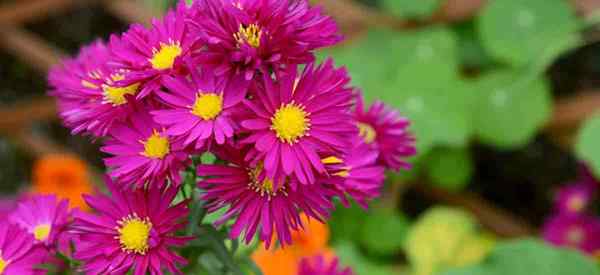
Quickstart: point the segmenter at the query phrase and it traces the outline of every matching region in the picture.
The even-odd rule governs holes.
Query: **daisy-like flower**
[[[333,156],[321,159],[329,172],[327,176],[322,176],[322,181],[331,184],[347,194],[363,207],[367,208],[369,201],[379,196],[385,179],[385,168],[379,164],[377,164],[378,152],[374,150],[364,143],[360,143],[340,158]],[[343,203],[348,204],[344,197],[342,199]]]
[[[322,256],[314,256],[316,257],[304,258],[300,263],[298,275],[312,275],[316,274],[323,275],[352,275],[353,273],[349,267],[344,269],[339,266],[339,260],[336,258],[330,261],[326,260],[326,258]]]
[[[543,238],[550,243],[560,247],[569,247],[578,249],[589,254],[596,252],[600,249],[600,221],[594,217],[582,215],[577,216],[571,215],[556,215],[548,220],[545,224],[543,230]]]
[[[593,184],[583,182],[581,183],[576,183],[568,185],[560,189],[557,196],[557,209],[559,213],[564,214],[578,215],[585,211],[592,200],[596,191],[597,187]]]
[[[189,13],[184,0],[174,10],[170,10],[161,20],[154,19],[149,29],[140,24],[134,24],[120,37],[113,35],[110,39],[110,46],[115,58],[114,63],[118,67],[129,71],[128,77],[118,84],[125,86],[140,82],[144,82],[136,98],[142,98],[150,93],[160,89],[163,76],[183,74],[186,70],[182,60],[191,53],[193,42],[188,34],[188,24],[184,23]]]
[[[38,267],[47,259],[48,255],[47,251],[40,245],[35,243],[34,237],[18,225],[8,223],[4,221],[0,223],[0,274],[10,275],[15,274],[23,275],[42,274],[48,273]]]
[[[232,138],[236,127],[231,117],[232,107],[241,101],[241,98],[235,98],[233,93],[225,92],[221,81],[210,71],[204,71],[191,70],[191,79],[166,77],[163,82],[171,93],[157,93],[159,98],[170,105],[167,109],[152,111],[155,121],[167,129],[166,134],[178,138],[183,138],[185,146],[196,143],[194,148],[198,149],[214,140],[217,144],[222,145],[228,139]]]
[[[356,100],[356,106],[355,117],[360,135],[367,144],[379,151],[380,162],[391,169],[399,170],[401,168],[407,169],[410,168],[410,164],[406,162],[406,158],[412,156],[416,153],[415,140],[413,136],[407,131],[410,124],[409,120],[399,115],[397,111],[391,109],[382,102],[378,101],[374,102],[365,112],[362,94],[358,93]]]
[[[296,68],[292,67],[284,73],[280,74],[276,81],[265,75],[262,81],[251,87],[253,99],[245,101],[245,105],[252,111],[251,115],[240,123],[249,134],[241,143],[254,145],[251,154],[255,161],[263,162],[267,177],[274,179],[277,187],[285,176],[292,176],[303,184],[315,183],[316,175],[325,173],[325,169],[319,157],[318,153],[333,155],[344,150],[350,146],[350,137],[356,130],[350,111],[352,100],[351,88],[347,87],[349,78],[345,70],[333,68],[333,62],[330,58],[322,65],[315,68],[313,64],[307,65],[302,74],[297,75]]]
[[[152,120],[149,114],[140,111],[133,114],[127,122],[115,125],[110,132],[111,139],[106,141],[105,145],[100,150],[113,156],[104,159],[105,164],[114,169],[108,174],[126,187],[130,185],[142,185],[146,183],[161,185],[168,179],[177,185],[181,180],[180,171],[184,169],[189,162],[189,155],[185,150],[182,142],[166,135],[164,128]],[[147,107],[138,107],[142,109]]]
[[[38,195],[26,199],[18,203],[17,207],[10,217],[10,221],[24,228],[34,237],[36,241],[42,243],[49,248],[54,248],[57,244],[57,240],[62,237],[61,235],[66,233],[67,226],[69,222],[70,212],[68,206],[69,204],[67,200],[58,200],[56,196],[52,195]]]
[[[113,69],[107,65],[112,58],[109,48],[101,42],[97,41],[88,46],[84,47],[76,58],[63,61],[63,63],[52,68],[49,74],[49,82],[53,88],[49,93],[57,98],[60,114],[66,126],[72,129],[72,134],[89,133],[95,136],[105,136],[107,132],[116,121],[121,121],[128,116],[131,110],[128,102],[139,90],[140,83],[131,83],[126,86],[117,86],[116,82],[125,80],[128,76],[127,70]]]
[[[199,37],[205,48],[199,56],[199,62],[213,67],[218,75],[227,77],[235,81],[249,83],[258,71],[278,70],[283,67],[294,64],[305,64],[314,60],[313,50],[323,47],[334,45],[341,40],[336,24],[330,17],[324,16],[319,8],[310,7],[307,0],[293,1],[267,0],[256,1],[250,0],[223,1],[219,0],[200,0],[195,2],[192,9],[194,14],[192,23],[198,28]]]
[[[224,207],[229,207],[226,213],[214,224],[218,226],[235,216],[235,222],[230,233],[232,239],[238,238],[244,231],[246,244],[251,241],[257,232],[260,238],[268,249],[274,237],[282,245],[288,245],[292,243],[292,237],[291,230],[297,230],[303,226],[300,214],[301,210],[309,217],[322,222],[328,217],[333,206],[332,199],[336,192],[327,187],[317,183],[310,185],[293,184],[294,179],[288,179],[277,187],[273,184],[273,180],[264,176],[262,165],[252,166],[243,160],[243,152],[234,148],[227,148],[225,153],[217,153],[221,159],[227,160],[230,164],[224,165],[200,165],[197,169],[197,174],[206,178],[197,184],[205,191],[200,199],[208,201],[207,208],[209,212],[214,212]]]
[[[97,211],[98,215],[79,212],[74,214],[75,220],[71,231],[80,238],[74,258],[83,262],[82,271],[88,274],[124,274],[131,270],[135,274],[162,274],[166,270],[173,274],[182,274],[176,265],[186,265],[186,260],[169,249],[182,246],[192,238],[175,236],[175,232],[185,227],[185,220],[188,214],[187,201],[172,205],[179,188],[153,185],[146,189],[140,188],[133,190],[123,190],[107,178],[107,183],[111,196],[101,194],[94,196],[85,196],[86,202]]]

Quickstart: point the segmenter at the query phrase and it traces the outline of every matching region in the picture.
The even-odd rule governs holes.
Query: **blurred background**
[[[355,85],[363,89],[368,100],[381,99],[412,120],[419,153],[412,161],[414,169],[389,176],[384,194],[367,213],[357,207],[338,210],[328,225],[328,245],[359,274],[481,274],[490,273],[452,273],[454,268],[480,263],[500,243],[507,240],[539,236],[555,213],[556,193],[581,179],[581,168],[585,163],[592,172],[600,172],[600,117],[593,115],[600,106],[600,33],[600,0],[311,0],[336,19],[346,38],[342,45],[318,53],[319,60],[332,55],[337,65],[348,67]],[[47,96],[46,72],[64,56],[73,55],[82,45],[115,32],[124,31],[131,22],[148,22],[177,1],[166,0],[0,0],[0,209],[9,209],[13,199],[26,192],[56,193],[71,200],[75,206],[82,206],[79,193],[93,192],[103,170],[98,144],[85,137],[71,135],[59,122],[53,100]],[[563,243],[552,241],[558,245],[581,248],[586,236],[574,236],[566,229]],[[597,202],[585,203],[587,216],[597,210]],[[599,248],[584,252],[591,256],[598,255]],[[528,269],[530,274],[551,274]]]

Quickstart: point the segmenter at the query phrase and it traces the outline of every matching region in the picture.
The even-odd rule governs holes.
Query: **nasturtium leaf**
[[[440,6],[441,0],[417,0],[419,1],[411,0],[382,0],[381,3],[384,9],[394,15],[403,18],[421,18],[428,17],[434,13]]]
[[[355,274],[382,275],[386,275],[393,274],[391,267],[372,262],[359,251],[355,244],[349,241],[339,241],[334,247],[336,254],[339,258],[342,266],[351,267]]]
[[[568,1],[560,0],[504,0],[500,1],[489,1],[479,18],[479,32],[483,43],[490,53],[498,59],[506,63],[521,66],[531,62],[548,51],[555,52],[561,52],[553,47],[559,44],[567,46],[572,43],[564,43],[564,41],[578,40],[576,33],[579,25],[575,12]]]
[[[373,208],[364,218],[364,224],[361,229],[360,243],[371,253],[377,255],[391,255],[398,252],[402,248],[409,226],[409,222],[405,216],[395,213],[392,209]]]
[[[585,161],[591,168],[595,175],[600,175],[600,148],[599,144],[600,138],[600,113],[591,118],[586,121],[581,129],[578,134],[576,143],[575,148],[575,152],[578,158]]]
[[[551,98],[546,81],[541,78],[522,77],[518,70],[512,71],[505,70],[488,73],[476,81],[473,86],[474,92],[478,93],[473,116],[476,134],[482,142],[504,148],[521,146],[527,143],[545,123],[551,114]]]
[[[328,222],[330,226],[331,233],[331,237],[333,241],[342,240],[350,240],[358,242],[360,236],[363,223],[357,221],[365,219],[365,210],[353,203],[352,206],[347,208],[340,205],[333,211],[331,218]]]
[[[430,179],[433,183],[451,191],[458,191],[464,188],[468,183],[471,178],[473,171],[473,164],[468,149],[464,148],[454,148],[446,147],[444,148],[437,148],[431,151],[425,159],[425,166]]]

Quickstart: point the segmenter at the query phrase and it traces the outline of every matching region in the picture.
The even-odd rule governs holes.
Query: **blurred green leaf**
[[[585,161],[590,166],[593,171],[595,175],[600,175],[600,146],[597,145],[600,140],[600,113],[591,118],[586,121],[583,125],[578,135],[576,142],[575,148],[575,152],[578,158]]]
[[[354,274],[377,275],[386,275],[393,274],[391,267],[369,261],[364,255],[362,255],[353,242],[345,241],[337,244],[334,249],[342,264],[344,266],[352,267]]]
[[[331,237],[333,241],[344,240],[349,240],[358,241],[360,236],[361,230],[363,223],[357,221],[363,220],[365,216],[365,210],[361,208],[355,204],[353,204],[348,208],[342,206],[338,204],[335,210],[332,214],[332,216],[328,223],[330,225],[331,233]]]
[[[425,163],[428,174],[432,182],[448,190],[457,191],[463,189],[468,184],[473,172],[473,164],[468,149],[464,148],[449,148],[438,148],[432,151],[427,157]]]
[[[402,247],[409,228],[409,222],[405,216],[395,213],[393,209],[372,208],[367,216],[365,216],[364,223],[361,230],[361,234],[360,243],[371,253],[377,255],[391,255],[398,252]]]
[[[565,47],[573,44],[565,41],[578,41],[576,33],[579,23],[570,4],[562,0],[503,0],[501,1],[490,1],[484,9],[479,19],[479,30],[483,43],[493,56],[506,63],[519,66],[527,64],[550,48],[554,47],[558,44]],[[553,52],[560,53],[565,49],[552,49]]]
[[[411,0],[381,0],[381,3],[384,9],[389,12],[396,16],[404,18],[421,18],[428,17],[434,13],[440,5],[441,0],[417,0],[419,1]]]
[[[515,147],[524,145],[532,138],[548,119],[551,112],[551,98],[546,81],[540,78],[531,79],[524,79],[518,71],[511,71],[506,70],[489,73],[476,81],[473,88],[478,94],[477,103],[475,107],[474,121],[476,133],[482,142],[505,148]]]

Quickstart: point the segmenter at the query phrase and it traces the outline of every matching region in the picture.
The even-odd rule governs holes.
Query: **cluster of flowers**
[[[351,198],[364,207],[381,192],[385,169],[409,168],[405,158],[415,153],[414,139],[407,131],[409,121],[378,101],[366,109],[360,92],[349,85],[350,79],[345,70],[334,66],[332,59],[316,64],[314,50],[338,43],[341,39],[334,21],[306,1],[256,0],[196,0],[190,7],[183,2],[149,27],[135,24],[122,34],[112,35],[107,43],[99,41],[83,48],[75,59],[66,60],[50,72],[51,94],[57,98],[62,119],[74,134],[90,135],[104,144],[101,150],[110,156],[104,159],[109,171],[105,182],[110,193],[84,196],[85,201],[95,213],[67,209],[65,202],[47,198],[23,211],[15,211],[15,222],[0,223],[0,274],[30,274],[24,268],[40,261],[48,261],[56,251],[80,261],[85,274],[144,274],[181,273],[178,268],[187,262],[171,248],[185,245],[192,237],[176,235],[188,220],[188,201],[173,203],[182,185],[182,172],[192,165],[192,157],[209,152],[218,157],[218,164],[201,164],[193,168],[201,180],[197,184],[209,212],[227,209],[215,226],[231,221],[230,238],[243,237],[248,244],[256,235],[268,247],[275,241],[284,246],[292,244],[292,232],[304,228],[300,214],[324,223],[338,198],[346,205]],[[300,274],[314,274],[311,268],[322,268],[336,274],[337,263],[325,263],[322,259],[304,261]],[[38,247],[47,253],[37,258]]]
[[[600,184],[594,177],[587,168],[582,166],[580,170],[579,178],[574,182],[564,186],[559,191],[556,199],[555,212],[546,222],[543,229],[543,237],[550,243],[562,247],[569,247],[577,249],[589,255],[600,256],[600,219],[590,213],[590,207],[600,186]]]

